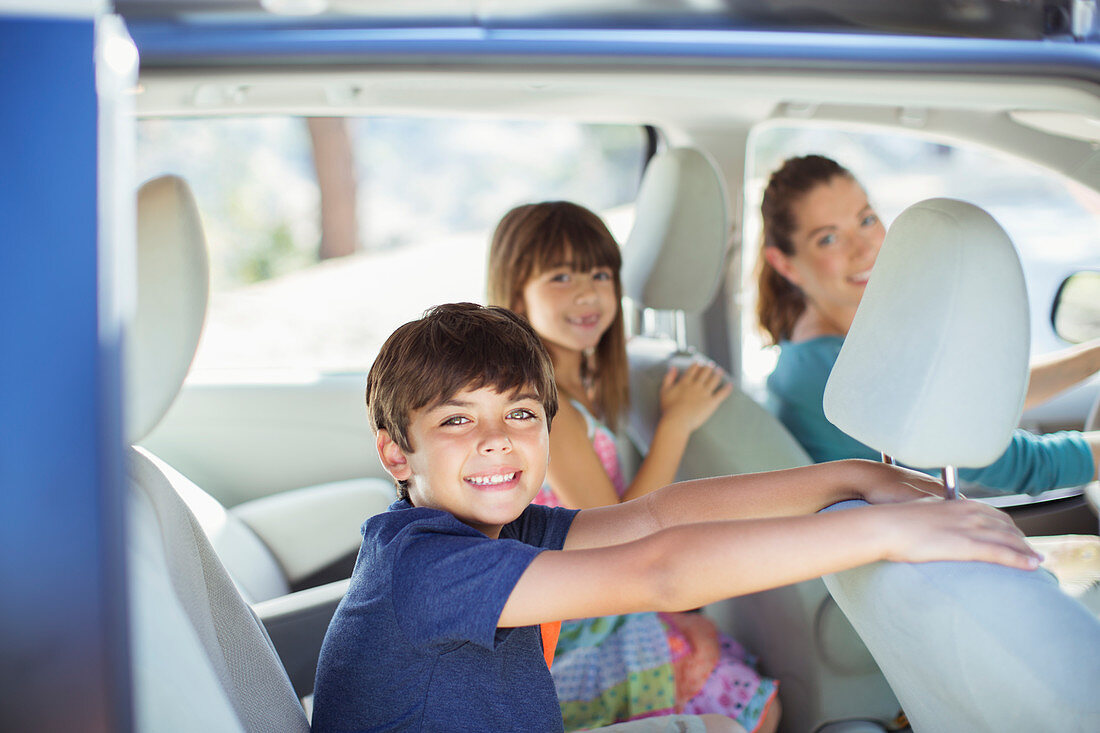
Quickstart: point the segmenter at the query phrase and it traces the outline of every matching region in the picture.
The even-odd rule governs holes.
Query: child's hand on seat
[[[717,407],[732,391],[732,385],[726,374],[716,365],[696,361],[681,372],[675,367],[671,367],[664,377],[660,391],[661,421],[671,421],[689,432],[696,430],[713,414]]]
[[[944,501],[932,498],[920,501],[877,506],[867,508],[887,518],[875,525],[886,545],[885,559],[906,562],[953,561],[984,561],[1027,570],[1036,569],[1042,558],[1026,542],[1022,533],[1007,514],[983,503],[967,500]]]

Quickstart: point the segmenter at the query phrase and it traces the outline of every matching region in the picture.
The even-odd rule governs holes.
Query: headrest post
[[[881,455],[881,462],[890,465],[897,465],[896,460],[891,456],[883,452]]]
[[[676,310],[672,312],[674,317],[674,336],[678,351],[682,353],[688,351],[686,313],[682,310]]]
[[[958,476],[957,469],[952,466],[947,466],[942,469],[941,474],[946,491],[946,499],[951,500],[958,498],[957,486],[958,484]]]

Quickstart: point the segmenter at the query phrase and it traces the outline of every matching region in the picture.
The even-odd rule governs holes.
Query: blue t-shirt
[[[388,511],[367,520],[362,529],[364,537],[347,594],[337,608],[322,645],[316,676],[313,731],[562,731],[562,720],[553,681],[544,660],[539,626],[497,628],[498,618],[519,577],[543,549],[561,550],[576,511],[531,505],[494,540],[444,512],[396,501]]]
[[[776,367],[767,380],[768,407],[802,445],[814,461],[819,462],[850,458],[880,459],[880,454],[842,431],[827,420],[823,407],[823,395],[828,378],[843,344],[843,337],[823,336],[796,343],[782,341]],[[1016,430],[1005,453],[990,466],[976,469],[960,469],[960,479],[995,490],[1036,494],[1049,489],[1086,484],[1093,479],[1095,469],[1091,449],[1079,432],[1067,431],[1044,435],[1036,435],[1024,430]]]

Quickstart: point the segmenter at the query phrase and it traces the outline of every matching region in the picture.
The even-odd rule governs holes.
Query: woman
[[[879,454],[839,430],[825,419],[822,402],[825,384],[853,320],[886,231],[868,200],[866,193],[850,172],[829,158],[812,155],[788,159],[770,178],[762,201],[763,241],[759,262],[757,315],[761,326],[780,347],[779,361],[767,381],[769,406],[816,462],[855,457],[876,459]],[[1086,483],[1094,478],[1100,457],[1100,433],[1063,432],[1039,436],[1017,429],[1005,454],[987,468],[960,470],[960,478],[992,489],[1036,494],[1049,489]],[[1100,340],[1053,354],[1033,363],[1025,408],[1039,404],[1100,369]]]

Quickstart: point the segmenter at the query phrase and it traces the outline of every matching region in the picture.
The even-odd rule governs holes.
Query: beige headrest
[[[728,238],[727,197],[722,179],[714,163],[701,151],[680,147],[654,156],[646,169],[636,202],[636,219],[623,251],[622,281],[625,294],[642,307],[664,310],[680,310],[691,313],[702,312],[711,301],[723,275]]]
[[[826,387],[823,404],[826,417],[846,434],[909,465],[924,467],[978,467],[988,465],[1003,453],[1019,420],[1027,387],[1030,333],[1028,304],[1022,270],[1011,239],[990,215],[973,204],[949,199],[932,199],[915,204],[899,215],[887,234],[864,295]]]
[[[137,310],[128,332],[125,348],[125,435],[128,443],[136,443],[146,436],[162,418],[177,395],[189,368],[199,341],[208,297],[208,265],[205,239],[197,207],[187,184],[177,176],[165,176],[145,182],[137,193]]]

